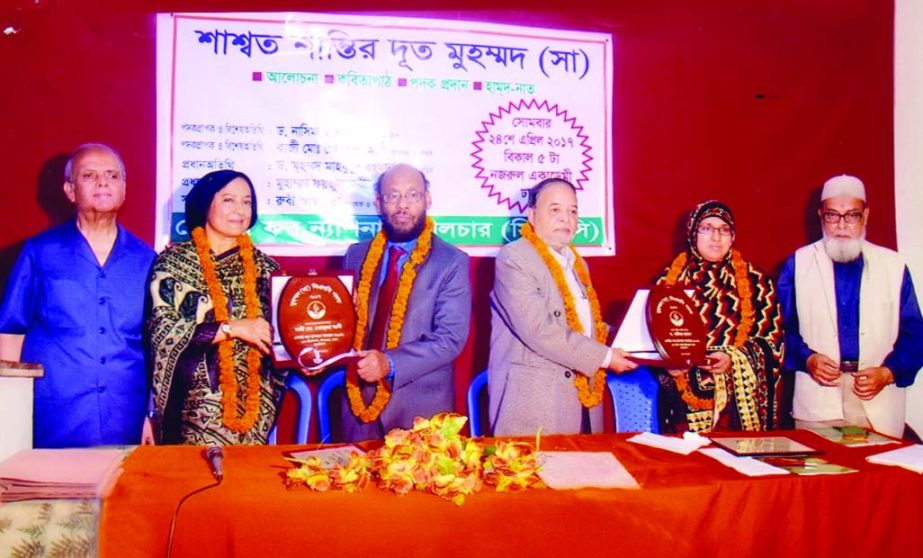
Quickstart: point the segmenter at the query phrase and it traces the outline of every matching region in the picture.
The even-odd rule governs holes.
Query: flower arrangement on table
[[[544,486],[537,474],[539,466],[534,448],[529,443],[512,441],[497,441],[495,445],[485,445],[460,433],[467,420],[465,416],[443,412],[427,420],[418,416],[410,430],[394,429],[386,435],[383,446],[364,455],[354,451],[346,464],[327,469],[314,457],[304,460],[290,459],[298,465],[286,472],[286,485],[290,487],[304,486],[317,491],[325,491],[332,488],[352,492],[364,489],[374,478],[379,488],[403,495],[415,489],[437,495],[458,505],[463,504],[466,495],[479,491],[485,483],[494,486],[497,491],[511,491]]]

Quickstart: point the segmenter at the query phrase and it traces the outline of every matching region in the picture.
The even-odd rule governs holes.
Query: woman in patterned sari
[[[781,387],[780,373],[783,351],[782,322],[774,283],[768,276],[743,259],[739,252],[732,248],[735,238],[735,224],[730,208],[717,201],[707,201],[698,205],[691,214],[687,226],[688,250],[679,254],[658,280],[658,284],[683,285],[693,289],[692,299],[698,307],[708,333],[708,364],[686,369],[661,371],[658,376],[660,386],[659,407],[661,430],[665,432],[732,430],[758,431],[778,428]]]
[[[153,384],[155,411],[159,417],[159,439],[164,443],[207,444],[264,444],[273,425],[284,390],[284,374],[275,371],[269,358],[272,336],[270,324],[269,276],[279,265],[254,247],[247,232],[257,219],[257,200],[250,178],[236,171],[222,170],[204,175],[186,196],[186,225],[193,239],[170,246],[161,253],[154,264],[150,286],[152,306],[148,325],[153,359]]]

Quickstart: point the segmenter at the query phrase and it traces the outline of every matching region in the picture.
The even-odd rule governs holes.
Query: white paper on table
[[[770,465],[760,460],[750,457],[736,456],[726,450],[718,448],[703,448],[699,452],[714,459],[726,466],[731,468],[747,476],[786,475],[791,473],[788,470]]]
[[[574,452],[570,451],[552,452],[542,451],[537,455],[541,465],[538,474],[548,487],[555,489],[601,488],[641,488],[636,481],[611,452]]]
[[[866,460],[871,463],[901,467],[919,473],[923,473],[923,445],[916,444],[893,450],[868,456]]]
[[[684,455],[688,455],[702,447],[710,444],[710,439],[700,436],[685,436],[681,438],[670,436],[665,436],[648,432],[635,435],[627,441],[636,443],[666,450]]]

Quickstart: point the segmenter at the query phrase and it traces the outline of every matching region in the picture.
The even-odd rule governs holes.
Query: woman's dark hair
[[[232,170],[219,170],[207,174],[198,180],[186,197],[185,214],[185,222],[187,230],[191,232],[195,228],[204,226],[207,220],[209,210],[215,195],[236,178],[241,178],[245,180],[249,187],[251,195],[251,213],[250,228],[256,223],[258,217],[257,206],[257,197],[251,180],[246,174]]]

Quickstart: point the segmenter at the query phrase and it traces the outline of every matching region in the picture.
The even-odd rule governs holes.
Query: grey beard
[[[829,237],[825,234],[823,239],[825,250],[828,256],[832,261],[840,263],[847,263],[856,260],[861,254],[863,244],[865,237],[865,232],[864,230],[859,238],[841,238]]]

